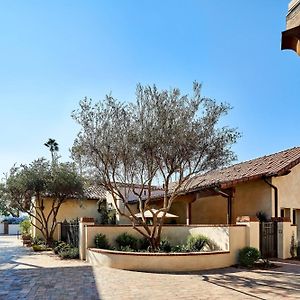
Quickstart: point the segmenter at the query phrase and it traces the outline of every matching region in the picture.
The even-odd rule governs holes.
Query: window
[[[280,211],[280,217],[284,217],[285,216],[284,212],[284,208],[281,208]]]
[[[296,225],[296,209],[293,209],[292,218],[292,224],[295,225]]]

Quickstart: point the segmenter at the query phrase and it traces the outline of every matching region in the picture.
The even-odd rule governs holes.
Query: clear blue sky
[[[15,163],[27,163],[41,156],[51,157],[43,144],[49,137],[57,139],[63,160],[68,160],[69,151],[78,130],[70,115],[73,109],[77,108],[79,100],[86,96],[95,99],[101,99],[109,92],[122,100],[133,100],[136,83],[155,84],[162,88],[179,87],[185,93],[191,92],[192,82],[196,80],[203,83],[203,96],[229,102],[234,108],[225,120],[228,125],[239,128],[243,136],[234,148],[240,161],[300,145],[300,105],[299,100],[300,74],[300,58],[294,52],[280,51],[281,31],[285,29],[285,17],[289,1],[260,0],[244,1],[217,1],[197,0],[171,1],[137,0],[75,1],[3,0],[0,4],[0,121],[1,130],[0,151],[0,174],[7,171]]]

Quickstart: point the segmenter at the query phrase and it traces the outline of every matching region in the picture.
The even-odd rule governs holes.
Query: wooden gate
[[[78,220],[76,220],[68,222],[65,219],[65,221],[61,223],[61,240],[73,246],[74,247],[78,247],[79,245],[79,224]]]
[[[276,258],[278,254],[277,251],[277,222],[261,222],[260,225],[260,251],[263,259],[264,258]]]
[[[9,226],[8,222],[5,221],[3,222],[4,226],[4,234],[9,234]]]

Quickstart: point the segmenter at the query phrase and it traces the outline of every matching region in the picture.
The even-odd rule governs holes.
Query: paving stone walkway
[[[0,300],[31,299],[85,299],[102,299],[106,300],[113,299],[160,299],[164,300],[173,299],[294,299],[300,299],[300,262],[285,261],[277,263],[279,267],[271,270],[256,270],[250,271],[232,268],[180,275],[176,274],[159,274],[136,272],[91,266],[87,263],[76,260],[61,260],[50,252],[44,253],[34,253],[29,249],[22,246],[20,241],[16,237],[0,236]]]

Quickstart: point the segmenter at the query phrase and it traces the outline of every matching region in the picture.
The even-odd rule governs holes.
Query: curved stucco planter
[[[184,272],[220,268],[229,266],[235,263],[235,257],[228,251],[200,252],[178,253],[155,253],[133,252],[128,252],[108,250],[93,248],[87,250],[87,259],[92,265],[104,266],[114,268],[139,271],[160,272]]]

